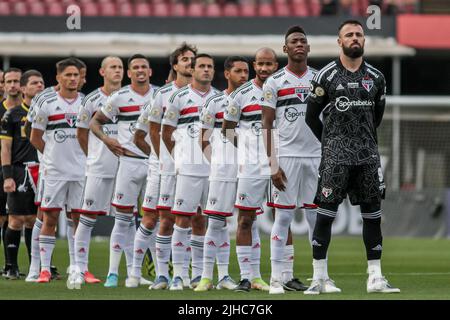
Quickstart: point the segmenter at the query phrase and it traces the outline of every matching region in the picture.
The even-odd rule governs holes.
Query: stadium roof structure
[[[138,52],[153,57],[164,57],[169,55],[172,50],[184,41],[196,45],[201,52],[206,52],[214,56],[220,56],[239,55],[252,56],[259,47],[271,47],[282,57],[283,36],[277,35],[237,35],[159,34],[113,33],[95,32],[73,33],[43,33],[9,32],[0,34],[0,55],[4,57],[60,57],[72,55],[82,57],[96,57],[110,55],[115,55],[126,57]],[[394,37],[386,37],[366,36],[366,42],[365,55],[372,57],[398,57],[415,55],[415,49],[398,44]],[[321,58],[336,57],[339,51],[335,36],[325,36],[309,35],[308,39],[311,46],[310,57]]]

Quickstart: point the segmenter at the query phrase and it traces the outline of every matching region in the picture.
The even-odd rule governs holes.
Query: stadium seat
[[[206,6],[205,15],[207,17],[218,17],[222,15],[221,9],[219,4],[215,3],[211,3],[213,4],[209,4]]]
[[[258,7],[257,14],[258,12],[258,16],[265,17],[270,17],[274,15],[274,9],[271,3],[261,3]]]
[[[321,7],[320,0],[309,0],[309,14],[312,16],[319,16],[321,12]]]
[[[305,1],[299,2],[298,0],[297,3],[292,3],[292,7],[291,5],[292,11],[292,15],[297,16],[309,16],[309,11]]]
[[[202,17],[204,14],[204,5],[201,3],[190,3],[187,8],[187,15],[191,17]]]
[[[29,14],[28,9],[25,2],[17,2],[13,3],[13,15],[20,16],[25,16]]]
[[[134,15],[133,10],[131,3],[127,2],[123,2],[119,4],[117,4],[117,15],[127,17],[132,16]]]
[[[153,5],[153,16],[158,16],[165,17],[169,16],[169,6],[165,3],[157,3]]]
[[[285,3],[277,3],[273,6],[275,7],[275,15],[278,16],[290,16],[291,14],[290,7]]]
[[[241,16],[246,17],[253,17],[257,15],[256,5],[252,3],[244,3],[240,5],[240,12]]]
[[[187,15],[187,10],[185,4],[181,3],[174,3],[171,8],[171,10],[170,15],[173,16],[178,17],[182,17]]]
[[[0,2],[0,16],[4,16],[11,15],[11,10],[10,6],[8,2]]]
[[[87,2],[82,5],[81,10],[82,15],[87,16],[97,16],[99,15],[99,11],[97,6],[96,3],[91,2]]]
[[[30,15],[37,16],[42,16],[46,15],[46,11],[45,6],[42,2],[33,2],[35,3],[30,3],[29,7],[30,9]]]
[[[151,6],[149,3],[143,2],[139,2],[135,4],[135,16],[142,17],[146,17],[151,16],[152,10],[151,11]]]
[[[116,6],[114,3],[110,2],[101,2],[99,3],[100,9],[100,15],[103,16],[116,16],[117,14]]]
[[[223,12],[222,10],[223,16],[230,17],[234,17],[239,16],[239,8],[237,4],[231,3],[226,3],[223,8]]]
[[[53,2],[55,3],[50,3],[48,4],[47,15],[52,16],[61,16],[65,14],[65,10],[63,8],[62,4],[58,2]]]

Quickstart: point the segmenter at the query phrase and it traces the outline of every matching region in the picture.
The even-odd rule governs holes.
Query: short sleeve
[[[177,127],[180,114],[179,113],[179,108],[178,106],[180,102],[179,100],[180,100],[176,95],[171,101],[168,106],[163,118],[162,123],[164,125],[169,125],[175,127]]]
[[[261,106],[266,106],[275,109],[277,104],[278,96],[278,92],[276,86],[276,84],[273,78],[270,78],[264,83],[263,88],[263,95],[261,99]]]
[[[44,101],[40,104],[33,121],[32,124],[32,128],[38,129],[44,131],[46,130],[47,125],[48,121],[48,117],[47,106]]]
[[[0,139],[6,139],[11,140],[14,136],[14,125],[13,120],[11,114],[11,112],[6,112],[1,120],[0,137]]]
[[[228,98],[228,105],[225,110],[224,117],[224,119],[228,121],[239,122],[241,110],[241,107],[238,100],[237,95],[231,94]]]
[[[148,126],[149,110],[151,107],[151,102],[147,102],[141,110],[140,116],[139,117],[136,123],[136,128],[145,132],[148,133]]]
[[[216,111],[215,113],[215,103],[211,101],[210,103],[209,103],[203,108],[200,116],[201,124],[202,129],[210,129],[214,128]]]
[[[115,103],[118,98],[117,93],[114,93],[107,98],[107,100],[105,104],[101,109],[102,113],[108,118],[111,120],[113,120],[119,113],[119,111],[117,103]]]
[[[162,100],[162,95],[159,90],[159,92],[157,92],[154,98],[154,100],[151,107],[149,111],[149,115],[148,119],[150,122],[161,123],[164,111],[163,108],[164,108]]]
[[[327,103],[328,99],[327,86],[325,82],[326,81],[324,76],[319,76],[323,74],[322,72],[318,72],[315,76],[311,81],[310,85],[309,100],[311,102],[319,105],[323,105]]]
[[[93,110],[92,106],[92,102],[91,102],[85,98],[84,101],[83,101],[77,117],[77,127],[80,128],[89,129],[89,123],[92,117],[93,112],[91,111]]]

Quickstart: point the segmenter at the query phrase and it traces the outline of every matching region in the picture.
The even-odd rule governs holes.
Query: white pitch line
[[[404,276],[431,276],[446,275],[450,275],[450,272],[435,272],[423,273],[417,272],[407,273],[403,273],[387,272],[389,273],[384,273],[385,275]],[[367,273],[338,273],[330,272],[331,275],[344,276],[358,276],[367,275]]]

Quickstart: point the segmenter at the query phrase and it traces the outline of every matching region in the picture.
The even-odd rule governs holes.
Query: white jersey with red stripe
[[[278,144],[277,148],[279,157],[321,157],[321,145],[305,122],[306,110],[310,87],[310,83],[317,71],[309,67],[300,77],[290,71],[286,66],[269,77],[264,84],[263,89],[263,97],[261,105],[276,109],[275,129],[277,129],[278,139]]]
[[[206,103],[202,111],[201,117],[202,129],[212,129],[213,131],[210,138],[211,148],[212,146],[210,181],[237,181],[237,150],[232,143],[227,138],[223,136],[221,130],[225,111],[228,104],[228,96],[222,92],[219,94],[210,98]]]
[[[118,157],[113,154],[104,143],[100,140],[89,130],[88,149],[88,154],[86,162],[86,176],[93,176],[101,178],[114,178],[116,175],[118,164]],[[89,123],[97,111],[106,105],[108,95],[103,92],[102,88],[98,88],[84,98],[77,119],[77,127],[87,129],[89,129]],[[117,116],[102,126],[103,132],[110,137],[116,139],[118,134],[117,121]]]
[[[254,80],[251,80],[234,91],[228,98],[228,105],[226,109],[224,118],[228,121],[237,122],[239,126],[238,145],[238,163],[239,167],[238,174],[238,178],[244,178],[265,179],[270,177],[270,171],[269,164],[263,139],[261,117],[262,111],[260,103],[262,96],[262,89],[256,84]]]
[[[141,110],[146,103],[150,101],[155,89],[155,86],[151,85],[147,93],[144,95],[139,94],[132,89],[131,85],[127,85],[109,96],[105,105],[101,109],[103,114],[112,121],[117,117],[118,131],[118,142],[126,149],[141,157],[147,158],[147,155],[144,153],[134,144],[133,139],[137,121],[140,115]],[[150,144],[149,138],[146,138],[148,143]]]
[[[174,132],[175,144],[175,169],[178,174],[202,177],[209,176],[210,167],[208,161],[204,156],[199,143],[199,137],[201,130],[201,126],[199,117],[206,102],[209,98],[221,92],[212,87],[207,92],[203,93],[196,90],[189,85],[175,92],[170,99],[169,104],[162,121],[162,125],[169,125],[178,129]]]
[[[81,106],[82,95],[78,94],[74,100],[70,101],[64,98],[57,92],[41,101],[34,120],[31,127],[37,129],[44,131],[45,139],[44,160],[45,164],[44,175],[45,179],[69,181],[79,181],[84,179],[86,158],[77,140],[76,123],[78,113]]]

